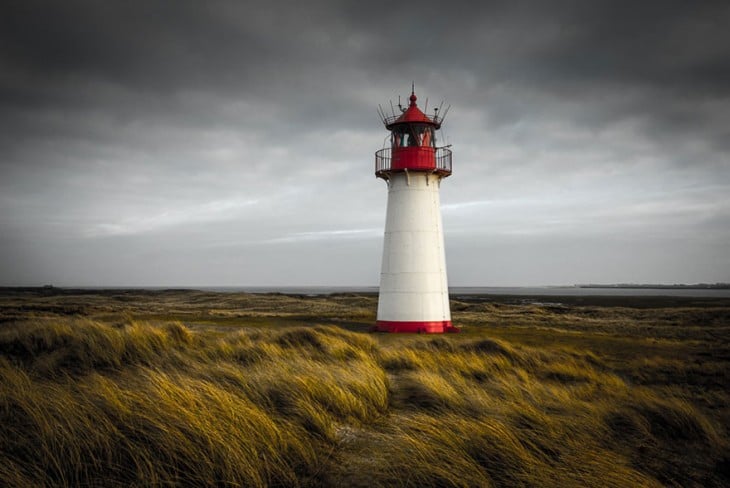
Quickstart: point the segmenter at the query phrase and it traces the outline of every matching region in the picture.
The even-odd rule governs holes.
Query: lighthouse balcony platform
[[[387,179],[391,173],[407,171],[435,173],[442,177],[449,177],[452,172],[452,151],[446,147],[431,147],[415,146],[417,147],[385,148],[375,152],[375,173],[376,177]]]

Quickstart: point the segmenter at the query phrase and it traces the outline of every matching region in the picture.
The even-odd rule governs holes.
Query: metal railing
[[[447,174],[448,177],[452,172],[452,151],[447,147],[440,147],[436,149],[436,165],[437,171],[441,171]]]
[[[435,149],[435,167],[430,170],[445,177],[452,173],[452,151],[447,147],[439,147]],[[385,148],[375,152],[375,174],[380,177],[386,173],[397,171],[403,171],[404,168],[392,168],[391,148]],[[414,168],[413,171],[424,171],[420,168]]]
[[[385,148],[380,150],[375,153],[375,170],[376,176],[386,171],[390,171],[391,163],[391,148]]]

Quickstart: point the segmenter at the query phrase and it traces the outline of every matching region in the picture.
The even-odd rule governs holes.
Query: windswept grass
[[[723,308],[696,311],[708,323],[699,324],[689,309],[658,311],[659,332],[652,332],[647,309],[636,311],[637,330],[630,332],[630,309],[558,310],[531,305],[460,304],[464,333],[450,336],[370,335],[334,326],[340,315],[348,329],[371,314],[372,297],[344,296],[317,299],[267,295],[246,309],[243,297],[225,295],[210,305],[224,321],[211,320],[204,295],[192,294],[188,313],[180,295],[163,291],[160,303],[133,304],[133,310],[109,315],[123,300],[76,296],[67,303],[55,296],[6,304],[0,331],[0,483],[4,486],[464,486],[616,486],[727,486],[730,482],[728,451],[728,312]],[[698,336],[669,328],[669,319],[675,329],[697,328]],[[326,321],[317,321],[316,307],[324,307]],[[629,356],[626,344],[646,354]],[[346,315],[347,300],[353,300],[353,314]],[[70,309],[87,311],[69,317]],[[153,318],[148,309],[159,306]]]
[[[390,435],[383,447],[388,468],[383,471],[382,487],[398,481],[400,475],[415,480],[414,485],[451,486],[479,486],[653,486],[699,484],[703,486],[723,486],[727,444],[725,428],[685,399],[667,391],[633,386],[608,370],[595,355],[563,351],[549,351],[513,346],[498,340],[465,341],[457,347],[443,347],[443,338],[423,341],[403,350],[385,350],[382,365],[393,373],[391,398],[399,419],[383,431]],[[424,469],[423,462],[409,463],[409,458],[434,460]],[[452,465],[454,473],[442,471]]]
[[[359,425],[372,422],[384,414],[388,407],[386,375],[376,364],[373,339],[328,327],[274,331],[232,331],[225,334],[195,333],[178,323],[156,326],[135,322],[118,328],[87,320],[7,326],[0,331],[0,377],[2,381],[0,436],[0,478],[9,486],[147,485],[182,484],[186,485],[291,486],[314,484],[336,441],[339,424]]]

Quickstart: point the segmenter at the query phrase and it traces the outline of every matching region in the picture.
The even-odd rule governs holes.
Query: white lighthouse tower
[[[384,125],[391,132],[390,146],[375,153],[375,174],[386,181],[388,188],[388,200],[378,304],[376,330],[386,332],[442,333],[459,331],[451,324],[442,221],[440,210],[439,190],[442,179],[451,175],[451,151],[446,147],[436,147],[435,131],[440,128],[445,114],[440,114],[436,108],[433,116],[426,115],[416,106],[417,97],[412,89],[407,109],[399,106],[402,112],[388,116],[380,111]]]

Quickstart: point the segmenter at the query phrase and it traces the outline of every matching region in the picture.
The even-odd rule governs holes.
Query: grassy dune
[[[365,332],[374,319],[375,297],[355,295],[308,297],[187,292],[81,292],[49,290],[0,290],[0,484],[4,486],[557,486],[727,486],[730,482],[729,438],[730,412],[730,304],[721,300],[707,303],[652,301],[650,309],[629,304],[532,304],[518,298],[453,300],[454,321],[463,326],[463,333],[448,336],[374,335]]]

